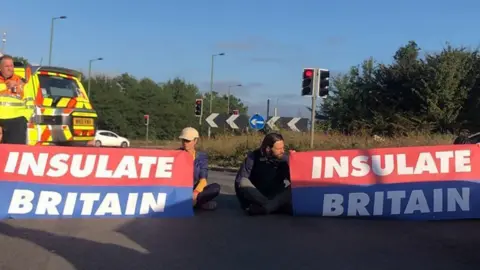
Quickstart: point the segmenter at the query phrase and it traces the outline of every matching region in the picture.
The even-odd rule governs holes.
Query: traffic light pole
[[[202,95],[202,99],[201,112],[199,118],[199,125],[201,128],[202,123],[203,113],[203,97]]]
[[[146,124],[145,122],[146,130],[145,138],[146,140],[146,146],[148,146],[149,142],[149,137],[148,139],[149,135],[148,137],[149,133],[149,115],[146,119]]]
[[[316,108],[316,99],[319,92],[319,86],[320,74],[319,69],[315,69],[315,73],[313,86],[312,93],[312,100],[311,109],[312,107],[311,114],[311,128],[310,133],[311,131],[310,138],[310,148],[313,149],[314,147],[315,124]]]

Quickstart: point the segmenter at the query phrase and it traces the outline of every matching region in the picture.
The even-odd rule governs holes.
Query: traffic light
[[[147,125],[149,124],[149,115],[147,114],[145,115],[144,116],[144,124]]]
[[[239,110],[233,110],[232,113],[233,111],[233,115],[238,115],[239,114]]]
[[[324,69],[320,69],[319,71],[320,75],[319,90],[319,96],[323,98],[325,98],[328,96],[329,90],[329,80],[330,74],[329,70]]]
[[[200,117],[202,115],[203,109],[203,100],[201,99],[196,99],[195,104],[195,116]]]
[[[310,95],[310,97],[313,93],[313,88],[315,76],[315,69],[311,68],[304,68],[303,72],[302,91],[302,96],[306,96]]]

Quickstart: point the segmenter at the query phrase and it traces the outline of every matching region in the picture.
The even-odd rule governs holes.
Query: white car
[[[129,140],[125,138],[120,136],[113,132],[105,130],[97,130],[95,137],[95,146],[98,147],[106,146],[107,147],[120,147],[125,148],[130,146],[130,144]]]

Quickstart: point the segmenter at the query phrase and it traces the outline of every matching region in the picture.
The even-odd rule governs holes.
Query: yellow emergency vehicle
[[[94,140],[96,129],[96,124],[98,117],[96,112],[93,108],[81,82],[81,73],[77,71],[65,68],[58,67],[25,65],[19,62],[15,62],[15,73],[25,79],[26,83],[24,87],[24,96],[27,101],[27,108],[24,115],[29,119],[28,124],[28,145],[49,145],[72,146],[84,146]]]

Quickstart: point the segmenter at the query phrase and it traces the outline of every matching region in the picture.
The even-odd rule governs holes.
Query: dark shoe
[[[263,215],[267,214],[267,212],[265,208],[261,206],[254,204],[252,205],[246,209],[248,215],[254,216],[255,215]]]
[[[203,210],[207,210],[212,211],[216,209],[217,207],[217,202],[213,201],[209,201],[205,203],[201,205],[200,204],[200,208]]]

